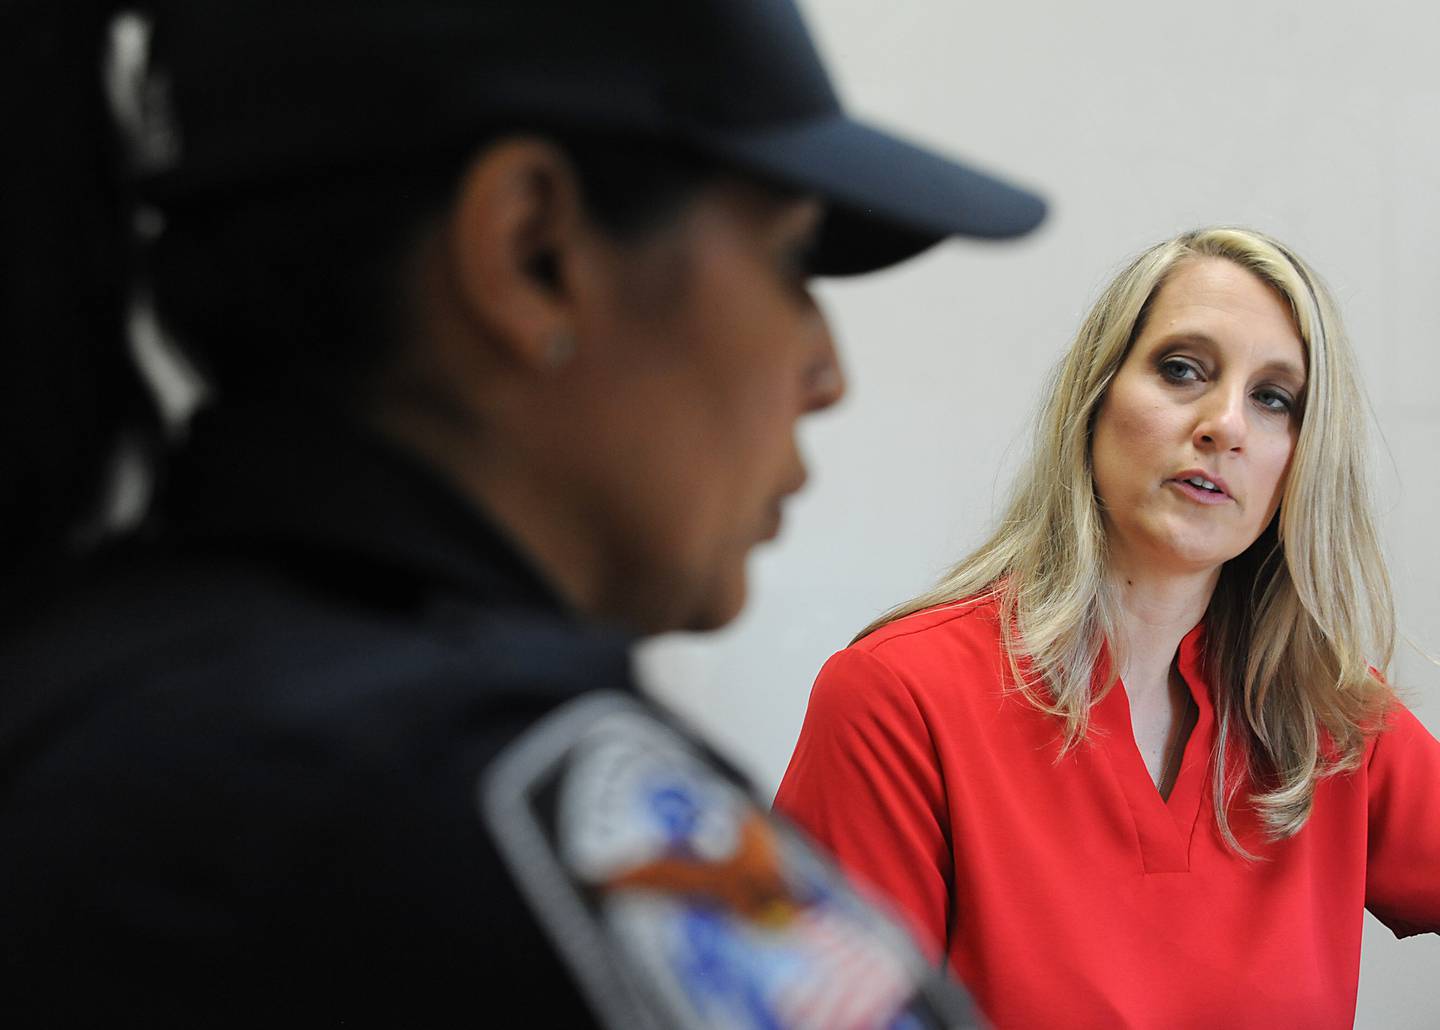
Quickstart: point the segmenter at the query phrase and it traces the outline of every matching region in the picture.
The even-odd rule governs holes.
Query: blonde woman
[[[1044,409],[1035,451],[997,532],[932,590],[880,619],[822,669],[777,804],[907,914],[934,955],[948,960],[998,1026],[1351,1026],[1364,907],[1401,935],[1440,931],[1440,745],[1394,697],[1383,676],[1394,638],[1390,591],[1365,492],[1361,389],[1337,311],[1315,274],[1284,245],[1253,231],[1225,228],[1194,231],[1146,250],[1105,290],[1061,365]]]

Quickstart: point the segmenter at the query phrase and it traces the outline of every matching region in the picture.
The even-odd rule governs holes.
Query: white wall
[[[1035,237],[1012,244],[951,243],[889,273],[821,286],[852,376],[850,399],[803,431],[813,486],[788,509],[785,537],[754,560],[751,605],[737,625],[708,638],[672,638],[653,644],[642,658],[655,691],[689,714],[769,792],[777,786],[801,721],[810,684],[821,663],[879,610],[916,593],[981,536],[1020,453],[1043,374],[1065,345],[1089,302],[1126,256],[1185,227],[1222,221],[1255,225],[1291,243],[1326,275],[1343,306],[1363,363],[1380,433],[1375,473],[1402,628],[1429,653],[1440,653],[1440,545],[1431,524],[1440,503],[1440,310],[1435,300],[1440,263],[1440,9],[1426,0],[1356,4],[1211,0],[1207,4],[1028,2],[985,4],[964,0],[800,0],[851,109],[962,156],[976,157],[1040,187],[1053,202],[1052,218]],[[1357,1027],[1440,1027],[1440,937],[1398,942],[1368,916]],[[1440,734],[1440,669],[1403,649],[1393,671],[1423,721]]]

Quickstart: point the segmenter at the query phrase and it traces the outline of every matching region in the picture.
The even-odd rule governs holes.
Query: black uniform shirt
[[[580,996],[511,883],[476,812],[474,784],[494,755],[539,716],[587,689],[631,690],[627,639],[583,625],[493,527],[424,468],[359,431],[304,416],[274,413],[202,417],[166,491],[163,526],[97,561],[81,581],[0,640],[0,929],[5,1009],[58,1025],[112,1014],[203,1026],[274,1014],[311,1025],[506,1025],[497,1015],[517,1000],[531,1011],[519,1025],[590,1026]]]

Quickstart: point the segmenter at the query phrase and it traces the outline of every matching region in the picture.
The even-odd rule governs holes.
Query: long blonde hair
[[[858,636],[919,610],[990,593],[998,599],[1008,661],[1017,686],[1034,706],[1063,720],[1063,754],[1086,736],[1092,704],[1091,676],[1105,644],[1118,640],[1117,603],[1107,579],[1106,535],[1093,480],[1090,449],[1093,421],[1161,286],[1184,262],[1208,256],[1232,261],[1276,289],[1288,302],[1307,352],[1308,374],[1301,426],[1277,518],[1245,553],[1225,564],[1207,613],[1206,651],[1218,722],[1212,789],[1220,832],[1231,847],[1249,857],[1230,826],[1229,812],[1236,793],[1246,782],[1265,833],[1272,841],[1295,835],[1308,820],[1318,779],[1357,767],[1392,695],[1382,678],[1394,650],[1394,617],[1390,586],[1372,517],[1365,468],[1363,399],[1352,352],[1334,302],[1315,273],[1284,245],[1254,230],[1224,227],[1194,230],[1145,250],[1107,287],[1086,318],[1047,390],[1030,460],[1018,478],[1006,513],[990,539],[949,571],[934,589],[888,612]]]

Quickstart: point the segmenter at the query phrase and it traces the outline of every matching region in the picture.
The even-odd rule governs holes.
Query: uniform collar
[[[192,423],[187,444],[174,461],[158,508],[164,531],[186,540],[242,547],[277,548],[369,564],[371,568],[460,593],[478,601],[552,612],[578,622],[579,616],[497,524],[421,460],[350,419],[334,413],[281,406],[271,408],[220,407],[200,414]]]

